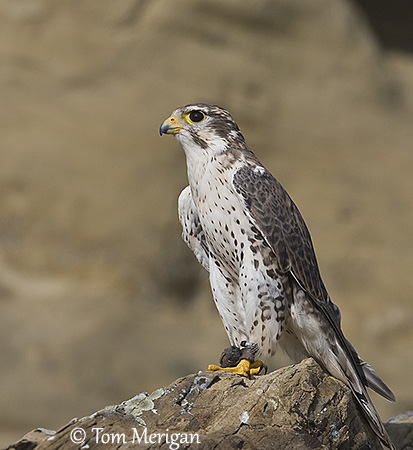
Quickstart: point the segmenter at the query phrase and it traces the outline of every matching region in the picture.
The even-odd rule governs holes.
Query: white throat
[[[208,147],[204,149],[199,145],[195,143],[190,134],[181,131],[180,133],[175,136],[182,146],[186,156],[188,179],[192,191],[204,176],[209,164],[215,160],[217,155],[221,154],[228,149],[228,144],[225,139],[215,136],[213,138],[203,139],[208,143]]]

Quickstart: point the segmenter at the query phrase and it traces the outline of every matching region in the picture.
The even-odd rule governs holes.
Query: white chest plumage
[[[232,186],[232,176],[238,167],[228,164],[225,154],[211,159],[203,168],[203,172],[198,174],[195,182],[190,183],[194,203],[212,255],[219,264],[229,272],[233,278],[238,278],[240,267],[244,258],[244,248],[247,242],[248,219]]]

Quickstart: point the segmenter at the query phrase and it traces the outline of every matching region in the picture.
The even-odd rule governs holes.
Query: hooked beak
[[[178,121],[175,116],[171,116],[163,122],[160,127],[160,135],[165,134],[177,134],[182,128],[182,127],[178,125]]]

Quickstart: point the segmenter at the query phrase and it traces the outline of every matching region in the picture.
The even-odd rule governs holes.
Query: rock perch
[[[107,407],[89,416],[73,420],[55,432],[39,428],[25,435],[19,442],[8,447],[9,450],[78,449],[82,450],[119,448],[123,450],[130,449],[271,449],[331,449],[350,450],[381,449],[380,444],[358,409],[350,391],[345,385],[328,375],[311,359],[306,359],[299,364],[283,368],[266,375],[249,379],[224,372],[201,372],[178,379],[167,387],[158,389],[150,394],[142,393],[118,405]],[[386,428],[398,449],[413,449],[413,415],[406,414],[386,424]]]

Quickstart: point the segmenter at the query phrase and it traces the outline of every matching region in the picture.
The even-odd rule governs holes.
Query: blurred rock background
[[[176,210],[177,195],[186,184],[185,159],[176,141],[158,136],[159,125],[175,107],[199,100],[229,108],[251,147],[295,199],[311,231],[324,279],[334,301],[342,310],[344,331],[360,353],[393,389],[399,401],[394,405],[373,397],[384,419],[413,408],[411,381],[413,365],[412,297],[413,237],[413,160],[412,141],[413,97],[412,18],[402,11],[407,2],[399,0],[388,6],[386,1],[272,0],[174,0],[73,0],[65,3],[52,0],[0,0],[0,336],[0,444],[9,444],[34,427],[56,428],[67,421],[157,387],[214,363],[228,342],[210,296],[207,277],[181,239]],[[274,367],[289,362],[280,355],[274,360]]]

